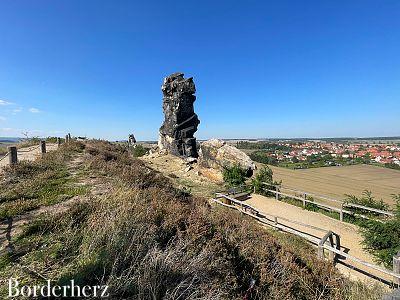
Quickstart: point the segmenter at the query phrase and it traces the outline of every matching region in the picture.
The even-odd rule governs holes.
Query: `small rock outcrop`
[[[200,122],[194,111],[193,104],[196,98],[194,94],[196,90],[192,77],[184,79],[184,73],[175,73],[165,78],[161,88],[163,93],[163,110],[165,118],[163,123],[159,131],[159,140],[158,145],[161,150],[165,149],[170,153],[177,156],[194,157],[198,157],[196,142],[194,135]]]
[[[255,163],[251,160],[249,156],[242,151],[236,148],[225,143],[224,141],[216,139],[212,139],[201,143],[199,153],[199,160],[198,162],[201,167],[222,170],[226,167],[231,167],[235,165],[239,165],[241,167],[246,170],[246,174],[248,177],[252,176],[253,172],[256,168]]]
[[[128,144],[131,146],[135,144],[136,144],[136,138],[135,140],[134,134],[130,134],[128,138]]]

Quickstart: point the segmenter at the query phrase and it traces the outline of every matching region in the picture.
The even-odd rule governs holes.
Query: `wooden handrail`
[[[262,184],[275,187],[276,188],[291,190],[291,191],[311,196],[330,201],[349,207],[352,207],[374,212],[382,214],[389,216],[394,216],[394,213],[389,211],[385,211],[353,203],[335,199],[324,196],[311,193],[294,189],[292,188],[281,185],[275,185],[263,182],[262,183]],[[303,198],[297,197],[297,199],[302,200],[303,200]],[[297,196],[291,195],[289,196],[291,197],[295,197]]]
[[[211,200],[223,206],[235,209],[259,221],[263,224],[270,226],[295,235],[305,239],[314,245],[318,247],[318,257],[323,258],[323,250],[325,249],[337,255],[338,259],[345,258],[380,272],[393,277],[393,282],[400,281],[400,274],[368,262],[364,261],[345,252],[340,250],[340,236],[330,230],[328,231],[324,230],[325,234],[321,239],[319,239],[311,235],[295,229],[279,222],[279,219],[289,222],[307,227],[315,227],[310,225],[295,221],[279,217],[261,213],[255,208],[250,205],[241,202],[228,196],[218,193],[219,198],[224,198],[240,206],[242,210],[235,205],[226,204],[214,198]],[[242,208],[250,208],[257,213],[256,214],[250,213]],[[336,236],[336,249],[333,244],[333,236]],[[329,238],[331,245],[325,245]],[[270,220],[265,216],[271,216]]]

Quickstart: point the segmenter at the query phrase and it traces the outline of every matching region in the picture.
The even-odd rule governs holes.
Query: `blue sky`
[[[0,136],[20,136],[22,131],[28,131],[31,136],[63,135],[67,132],[77,135],[110,139],[123,139],[132,131],[139,140],[157,139],[159,128],[163,119],[161,85],[163,77],[177,71],[193,76],[197,87],[195,109],[201,121],[197,134],[198,138],[293,137],[381,136],[400,135],[400,1],[294,1],[41,1],[0,1]]]

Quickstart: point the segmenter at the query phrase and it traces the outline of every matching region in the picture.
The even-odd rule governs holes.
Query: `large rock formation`
[[[212,139],[201,143],[200,147],[199,156],[199,163],[201,167],[216,169],[222,171],[226,167],[231,167],[238,164],[241,168],[245,169],[248,177],[252,176],[253,172],[256,168],[255,163],[251,160],[249,156],[242,151],[236,148],[225,143],[224,141],[216,139]]]
[[[173,155],[191,157],[197,157],[196,139],[194,138],[194,134],[197,130],[197,127],[200,122],[197,116],[194,112],[194,108],[193,104],[196,98],[194,95],[195,91],[195,85],[192,77],[185,79],[183,73],[175,73],[165,78],[161,88],[163,93],[163,109],[165,118],[159,132],[159,140],[158,145],[161,150],[165,149]]]

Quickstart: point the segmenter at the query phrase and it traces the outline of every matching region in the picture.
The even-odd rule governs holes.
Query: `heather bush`
[[[10,274],[24,276],[24,282],[38,282],[38,278],[31,274],[27,275],[18,265],[23,265],[61,284],[73,278],[78,285],[109,284],[112,299],[361,299],[353,296],[357,293],[364,299],[375,299],[376,294],[362,285],[356,286],[343,278],[331,264],[318,260],[315,251],[309,246],[299,242],[292,242],[293,237],[262,228],[252,220],[235,211],[220,207],[212,207],[206,199],[194,197],[177,189],[163,176],[132,157],[124,150],[103,142],[91,142],[86,148],[86,171],[92,174],[101,174],[104,182],[112,182],[112,188],[102,196],[94,197],[88,201],[72,207],[66,212],[44,216],[33,223],[16,239],[14,258],[6,255],[0,257],[0,270],[4,277]]]

